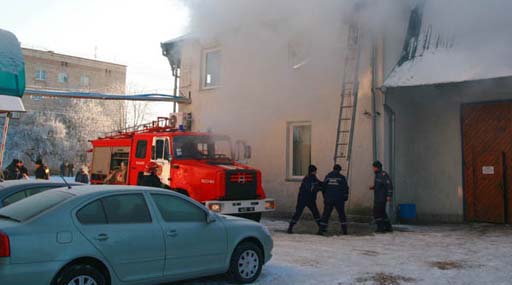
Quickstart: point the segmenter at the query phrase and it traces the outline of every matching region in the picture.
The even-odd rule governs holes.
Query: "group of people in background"
[[[29,171],[25,166],[23,161],[18,159],[13,159],[11,163],[6,167],[2,174],[3,176],[3,180],[23,180],[21,179],[29,180]],[[47,166],[44,165],[41,159],[37,159],[35,162],[35,168],[34,175],[36,179],[48,180],[50,176],[50,172]]]
[[[65,161],[61,163],[60,168],[60,175],[62,176],[73,177],[74,175],[74,165],[72,162],[70,163],[66,161]]]
[[[18,159],[13,159],[11,163],[4,169],[6,170],[0,172],[0,181],[7,180],[28,180],[30,176],[29,172],[23,161]],[[50,171],[48,167],[43,162],[41,158],[38,158],[35,162],[35,169],[33,175],[36,180],[50,180]],[[89,177],[84,168],[82,166],[76,174],[75,178],[75,182],[84,183],[86,184],[89,183]],[[74,177],[73,169],[74,167],[73,164],[62,163],[61,166],[61,175],[63,176]]]
[[[336,209],[341,226],[340,232],[344,235],[348,235],[348,231],[347,220],[345,212],[345,203],[349,197],[349,188],[346,177],[341,173],[342,167],[336,163],[331,171],[322,182],[317,177],[317,167],[313,165],[308,166],[308,174],[304,177],[300,186],[297,203],[296,210],[289,224],[287,232],[292,234],[294,227],[300,219],[305,208],[309,208],[319,228],[318,235],[325,235],[327,231],[329,219],[334,209]],[[391,201],[393,190],[393,185],[390,176],[383,169],[381,161],[376,161],[372,164],[375,177],[373,185],[368,188],[374,192],[374,198],[373,213],[375,222],[377,226],[376,233],[392,232],[393,230],[386,212],[386,203]],[[322,192],[324,200],[324,210],[322,216],[317,206],[317,193]]]

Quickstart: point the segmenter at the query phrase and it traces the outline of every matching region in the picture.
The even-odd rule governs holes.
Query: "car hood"
[[[218,214],[219,217],[226,223],[243,223],[255,225],[253,224],[260,224],[255,222],[254,221],[243,218],[228,215],[224,215]]]

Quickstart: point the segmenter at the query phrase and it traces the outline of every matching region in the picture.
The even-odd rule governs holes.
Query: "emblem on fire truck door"
[[[247,183],[246,182],[246,177],[244,175],[240,175],[238,178],[238,183],[243,184]]]

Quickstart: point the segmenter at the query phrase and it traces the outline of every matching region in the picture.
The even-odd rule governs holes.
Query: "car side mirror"
[[[210,213],[207,214],[206,223],[209,224],[216,222],[216,218],[215,218],[214,214]]]

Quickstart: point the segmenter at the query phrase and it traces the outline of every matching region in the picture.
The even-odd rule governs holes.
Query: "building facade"
[[[503,3],[489,5],[484,13],[474,4],[428,0],[424,1],[388,1],[385,15],[379,15],[371,5],[363,6],[351,20],[356,20],[361,28],[358,82],[358,100],[355,110],[349,181],[351,191],[347,209],[354,216],[371,216],[373,194],[368,188],[373,182],[372,161],[378,159],[382,161],[395,182],[395,193],[389,211],[392,216],[398,215],[399,204],[416,204],[418,220],[442,222],[484,221],[511,223],[512,189],[510,185],[509,144],[505,139],[510,130],[507,124],[511,116],[509,102],[495,103],[512,99],[509,86],[512,67],[502,47],[510,46],[505,42],[499,47],[474,44],[499,42],[508,38],[502,28],[509,17],[500,13]],[[341,84],[345,68],[343,59],[347,50],[347,20],[338,25],[327,16],[317,24],[322,28],[300,27],[299,31],[287,25],[288,19],[269,19],[255,24],[224,28],[216,34],[198,33],[166,43],[178,49],[180,69],[180,94],[191,97],[193,104],[180,106],[180,110],[192,113],[194,130],[211,130],[244,140],[252,145],[253,157],[249,163],[262,170],[264,187],[269,196],[277,200],[279,213],[284,215],[293,212],[299,185],[309,163],[317,164],[320,178],[332,169],[340,102]],[[465,7],[463,16],[453,17],[461,7]],[[332,15],[332,11],[314,11],[323,15]],[[474,16],[479,18],[478,25],[472,25]],[[339,19],[346,19],[340,7]],[[497,140],[501,147],[491,147]],[[481,23],[490,23],[486,29]]]
[[[28,89],[37,91],[38,89],[56,91],[77,91],[101,93],[124,94],[126,86],[126,73],[127,67],[123,65],[96,60],[61,54],[50,51],[23,48],[22,50],[25,62],[26,85]],[[36,95],[26,95],[23,100],[25,107],[29,110],[35,111],[43,105],[50,104],[55,108],[56,112],[60,111],[69,106],[72,100],[66,99],[58,99],[46,98]]]

